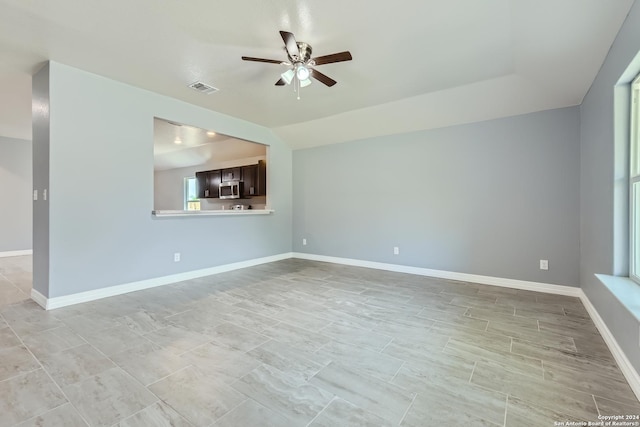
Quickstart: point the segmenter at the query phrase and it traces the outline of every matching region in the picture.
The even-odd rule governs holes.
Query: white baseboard
[[[32,289],[32,299],[44,308],[48,310],[122,294],[220,273],[286,259],[295,258],[349,265],[417,275],[505,287],[579,297],[583,296],[581,289],[575,287],[502,278],[445,271],[353,259],[303,253],[284,253],[276,255],[203,269],[165,276],[98,289],[64,296],[48,298]]]
[[[0,252],[0,258],[7,257],[31,255],[33,254],[33,251],[31,249],[27,250],[9,251]]]
[[[47,297],[46,297],[36,290],[32,288],[31,290],[31,294],[30,295],[32,300],[42,307],[46,309],[47,309],[47,304],[48,300]]]
[[[635,369],[600,315],[585,293],[581,290],[580,298],[594,323],[604,340],[612,354],[624,376],[638,399],[640,401],[640,375]]]
[[[597,311],[582,289],[576,287],[535,282],[437,270],[353,259],[303,253],[284,253],[276,255],[203,269],[135,282],[59,297],[47,298],[33,288],[31,292],[31,298],[42,307],[48,310],[122,294],[220,273],[291,258],[295,258],[376,269],[460,281],[470,282],[495,286],[534,291],[569,296],[579,297],[583,303],[594,323],[597,327],[633,391],[640,401],[640,376],[633,366]]]
[[[452,280],[477,283],[488,285],[534,291],[555,294],[578,297],[582,295],[581,289],[577,287],[511,279],[446,271],[392,264],[345,258],[327,256],[295,252],[292,257],[303,259],[348,265],[417,275]]]
[[[370,268],[418,275],[504,287],[577,297],[580,298],[594,323],[601,334],[623,374],[636,396],[640,401],[640,376],[635,369],[595,308],[581,288],[568,286],[509,279],[429,269],[399,265],[344,258],[302,253],[293,253],[293,257],[303,259]]]
[[[47,310],[54,309],[76,304],[95,300],[141,290],[211,275],[291,258],[292,253],[285,253],[277,255],[254,259],[208,268],[181,273],[124,284],[68,295],[57,297],[48,298],[36,291],[32,289],[31,297],[34,301]]]

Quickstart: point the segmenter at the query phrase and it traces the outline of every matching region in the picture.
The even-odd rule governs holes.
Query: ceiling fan
[[[288,61],[284,61],[243,56],[241,60],[279,64],[292,67],[280,75],[282,77],[274,84],[277,86],[282,86],[293,83],[299,99],[299,88],[308,86],[311,82],[311,78],[319,81],[329,87],[336,85],[336,81],[315,69],[316,66],[325,64],[353,60],[349,51],[345,51],[319,57],[311,58],[312,48],[309,44],[302,42],[297,42],[293,34],[285,31],[279,31],[284,43],[288,58]]]

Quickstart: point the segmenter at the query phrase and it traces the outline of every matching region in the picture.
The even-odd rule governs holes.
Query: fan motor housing
[[[295,44],[297,44],[299,52],[299,57],[296,61],[293,57],[292,59],[289,55],[289,58],[293,63],[298,62],[307,63],[311,58],[312,53],[312,49],[311,45],[308,44],[303,42],[298,42]]]

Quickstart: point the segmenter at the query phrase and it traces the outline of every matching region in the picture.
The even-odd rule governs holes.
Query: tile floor
[[[365,426],[554,426],[556,422],[597,421],[599,415],[640,414],[640,406],[579,299],[574,298],[300,260],[287,260],[46,312],[28,299],[31,257],[0,258],[0,426]]]

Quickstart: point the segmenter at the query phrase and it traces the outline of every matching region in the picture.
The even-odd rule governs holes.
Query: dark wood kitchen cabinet
[[[208,189],[207,176],[208,172],[204,171],[202,172],[196,172],[197,188],[197,197],[200,198],[206,198],[208,193]]]
[[[221,171],[217,170],[209,171],[207,178],[209,194],[208,197],[213,198],[219,198],[219,189],[221,181]]]
[[[242,179],[241,172],[242,174],[242,168],[240,167],[236,167],[232,168],[222,169],[222,176],[221,178],[222,182],[235,181],[243,180]]]
[[[264,161],[260,161],[259,164],[243,166],[242,169],[243,193],[243,197],[260,196],[266,195],[266,169]]]
[[[221,170],[215,170],[211,171],[196,172],[196,178],[198,186],[198,198],[219,198],[219,188],[221,180]]]
[[[234,181],[243,181],[243,192],[241,197],[266,196],[266,165],[264,161],[260,161],[256,164],[224,169],[196,172],[196,176],[198,188],[198,198],[219,198],[219,189],[221,182]]]

